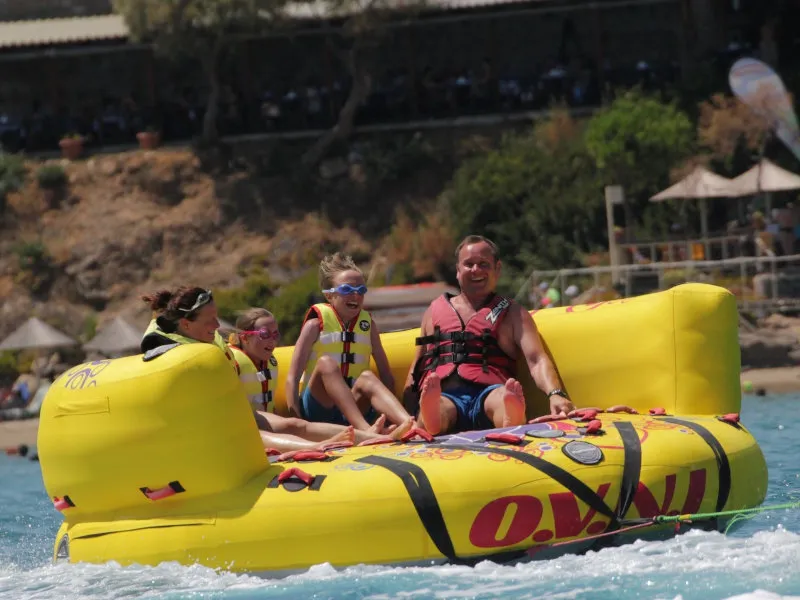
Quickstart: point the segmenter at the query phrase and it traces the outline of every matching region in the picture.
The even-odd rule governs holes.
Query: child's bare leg
[[[383,414],[393,423],[399,425],[408,421],[411,417],[396,397],[381,381],[372,371],[365,371],[357,379],[351,391],[357,402],[362,403],[363,399],[368,399],[372,406],[378,413]]]
[[[353,426],[343,427],[339,433],[321,441],[314,441],[306,440],[290,434],[284,434],[260,431],[262,442],[265,448],[273,448],[282,452],[286,452],[296,450],[306,450],[317,449],[331,443],[344,442],[354,443],[355,437]]]
[[[341,373],[338,363],[333,359],[327,356],[321,356],[318,361],[309,381],[309,387],[314,398],[325,407],[329,409],[335,406],[339,409],[346,420],[358,430],[368,430],[370,427],[359,408],[351,390],[347,385]]]
[[[345,431],[348,427],[341,425],[318,422],[310,422],[303,419],[291,417],[289,418],[270,413],[259,412],[258,414],[267,421],[272,431],[279,433],[283,433],[290,434],[305,439],[315,441],[325,441]]]
[[[260,431],[262,442],[265,448],[273,448],[282,452],[286,452],[296,450],[308,450],[316,448],[319,442],[314,442],[300,438],[296,436],[285,434],[278,434],[270,432]]]

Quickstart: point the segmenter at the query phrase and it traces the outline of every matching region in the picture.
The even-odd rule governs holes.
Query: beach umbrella
[[[76,345],[77,341],[35,317],[31,317],[0,343],[0,350],[45,349]]]
[[[733,195],[740,196],[754,195],[764,192],[776,192],[800,189],[800,176],[776,165],[767,159],[763,159],[746,172],[731,180],[730,187]]]
[[[707,198],[730,197],[734,195],[731,190],[731,180],[716,174],[701,166],[697,166],[691,173],[673,185],[650,198],[650,202],[659,202],[671,199],[696,199],[700,201],[701,219],[701,231],[704,238],[708,236],[708,215]]]
[[[108,355],[119,354],[134,350],[138,351],[142,337],[143,331],[133,326],[120,316],[114,319],[102,327],[92,340],[83,345],[83,348],[88,351],[96,351]]]

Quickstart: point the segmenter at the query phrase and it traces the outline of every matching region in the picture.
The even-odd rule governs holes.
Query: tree
[[[457,237],[469,234],[485,234],[499,245],[504,266],[506,292],[515,293],[520,282],[531,268],[560,268],[570,265],[580,265],[583,254],[595,250],[604,243],[604,207],[602,203],[602,192],[593,158],[586,151],[581,124],[574,121],[565,110],[558,110],[534,129],[524,134],[507,136],[498,148],[465,163],[456,173],[452,186],[446,193]]]
[[[396,21],[414,16],[424,4],[425,0],[411,0],[400,4],[394,0],[321,0],[313,4],[319,8],[318,19],[327,29],[327,45],[345,68],[351,80],[349,93],[338,115],[336,124],[315,142],[303,155],[302,162],[306,167],[312,167],[319,163],[336,142],[349,138],[353,131],[357,113],[371,92],[378,50],[386,41],[390,33],[386,26],[392,18]],[[331,24],[333,18],[343,18],[342,25],[334,29]]]
[[[647,205],[648,198],[669,182],[670,169],[678,162],[691,155],[695,144],[694,127],[689,117],[673,103],[666,103],[654,96],[645,95],[637,88],[618,96],[611,105],[598,112],[589,122],[586,133],[586,146],[602,176],[604,185],[616,184],[623,185],[626,193],[626,222],[629,228],[633,223],[633,214],[641,215]]]
[[[700,115],[697,129],[699,142],[710,151],[714,159],[721,161],[730,169],[737,154],[745,153],[748,159],[755,154],[762,156],[771,130],[769,122],[763,117],[736,98],[719,94],[700,104]]]
[[[210,91],[203,123],[203,140],[214,143],[218,138],[217,123],[219,102],[221,93],[220,64],[224,54],[231,46],[238,35],[256,33],[274,25],[282,13],[289,0],[113,0],[113,11],[124,18],[134,40],[146,42],[152,42],[156,51],[168,56],[194,58],[199,59],[208,81]]]

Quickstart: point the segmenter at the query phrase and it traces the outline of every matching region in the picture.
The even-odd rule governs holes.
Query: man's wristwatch
[[[569,401],[570,399],[566,392],[563,389],[557,388],[552,390],[547,394],[547,399],[549,400],[552,396],[557,395],[561,396]]]

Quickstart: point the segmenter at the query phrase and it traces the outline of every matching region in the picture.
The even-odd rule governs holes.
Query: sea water
[[[473,567],[451,566],[412,568],[357,566],[339,572],[327,565],[316,565],[304,573],[279,580],[217,572],[203,567],[166,564],[155,567],[121,567],[115,564],[95,565],[51,564],[54,538],[62,518],[45,494],[38,463],[16,457],[0,456],[0,598],[11,600],[124,599],[147,598],[168,600],[199,599],[239,600],[254,599],[453,599],[470,598],[559,599],[628,598],[769,600],[800,597],[800,509],[762,512],[729,535],[691,531],[667,541],[638,542],[622,547],[513,566],[500,566],[487,561]],[[765,454],[769,468],[769,487],[766,506],[800,499],[800,394],[745,398],[741,418],[757,438]]]

